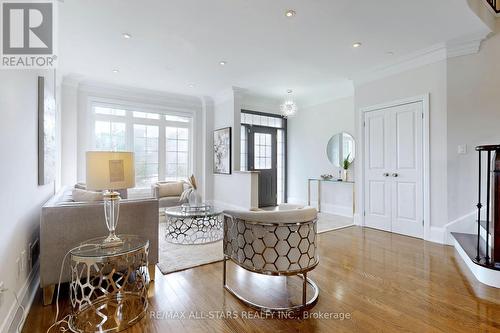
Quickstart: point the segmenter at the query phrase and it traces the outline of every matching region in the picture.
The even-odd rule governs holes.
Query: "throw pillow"
[[[180,196],[184,190],[184,187],[182,182],[170,182],[166,183],[160,183],[159,186],[159,196],[161,197],[165,197]]]
[[[74,202],[90,202],[103,201],[103,196],[101,192],[97,192],[79,189],[75,188],[72,192],[72,197]]]

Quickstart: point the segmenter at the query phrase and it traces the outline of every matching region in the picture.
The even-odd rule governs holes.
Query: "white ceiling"
[[[288,88],[293,89],[298,100],[309,103],[319,102],[346,94],[352,85],[348,79],[369,69],[393,62],[409,53],[481,30],[485,27],[469,9],[465,0],[222,0],[66,0],[59,5],[60,67],[64,75],[77,74],[86,79],[143,88],[194,95],[212,95],[231,86],[241,87],[255,94],[270,97],[282,97]],[[284,12],[290,8],[298,12],[294,18],[285,18]],[[355,49],[351,45],[357,41],[363,42],[362,47]],[[132,39],[124,39],[121,33],[131,33]],[[227,60],[227,65],[223,67],[218,64],[222,60]],[[119,73],[111,72],[118,67]]]

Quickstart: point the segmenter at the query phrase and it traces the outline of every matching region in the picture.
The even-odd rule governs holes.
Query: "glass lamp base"
[[[120,200],[120,196],[118,192],[110,191],[106,191],[103,193],[104,205],[105,219],[106,225],[109,231],[109,235],[102,243],[101,247],[106,248],[111,247],[122,246],[123,242],[115,233],[116,228],[118,223],[119,216]]]
[[[115,235],[109,235],[103,242],[101,245],[102,248],[107,248],[120,246],[125,242]]]

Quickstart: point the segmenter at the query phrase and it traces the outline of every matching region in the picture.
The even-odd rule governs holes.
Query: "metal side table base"
[[[302,290],[302,303],[297,305],[285,307],[272,307],[256,303],[242,296],[229,286],[227,284],[227,280],[226,276],[227,270],[227,256],[225,256],[223,263],[223,287],[232,295],[238,299],[247,306],[259,311],[266,313],[298,313],[309,310],[317,303],[319,295],[319,289],[314,281],[307,277],[307,272],[290,275],[288,276],[301,276],[303,281]],[[307,301],[307,287],[308,283],[313,288],[313,296]]]
[[[87,241],[81,244],[81,248],[71,252],[71,269],[70,296],[73,312],[68,322],[70,331],[82,333],[93,332],[107,333],[125,330],[140,321],[144,316],[148,307],[148,295],[149,279],[148,263],[149,241],[136,236],[120,235],[124,242],[123,245],[112,248],[99,246],[89,246],[85,244],[100,244],[105,237]]]

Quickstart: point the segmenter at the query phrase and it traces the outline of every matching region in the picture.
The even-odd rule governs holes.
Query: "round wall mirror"
[[[351,164],[355,157],[355,142],[353,137],[349,133],[343,132],[335,135],[331,137],[328,143],[327,148],[327,155],[330,162],[336,167],[342,168],[344,161],[347,158]]]

